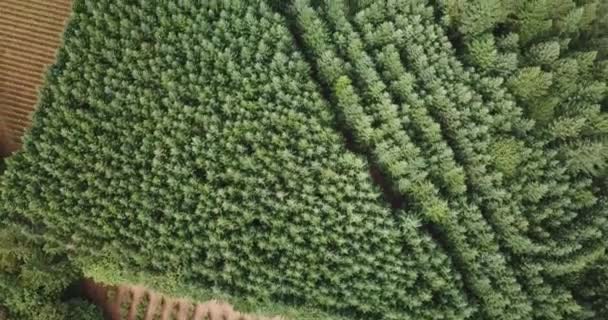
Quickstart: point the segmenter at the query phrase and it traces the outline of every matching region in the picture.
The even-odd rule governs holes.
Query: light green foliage
[[[549,66],[553,63],[559,58],[560,52],[560,46],[558,42],[554,41],[550,41],[546,42],[543,42],[533,45],[528,53],[528,58],[532,64],[545,66]]]
[[[438,2],[444,6],[444,10],[448,13],[446,17],[451,24],[457,24],[462,27],[463,32],[469,35],[479,35],[492,28],[499,22],[503,21],[506,17],[510,5],[512,5],[513,0],[475,0],[471,1],[461,0],[442,0]]]
[[[468,51],[468,57],[474,60],[470,62],[476,65],[483,70],[487,70],[495,67],[499,59],[498,52],[495,45],[494,38],[491,34],[483,34],[485,35],[475,39],[469,44]]]
[[[77,275],[83,274],[108,283],[137,282],[177,296],[220,297],[260,314],[281,313],[299,319],[446,319],[553,320],[601,317],[600,301],[605,301],[602,282],[587,295],[581,293],[604,256],[608,214],[605,197],[608,119],[604,113],[608,68],[597,44],[603,5],[597,1],[545,0],[523,1],[396,0],[190,1],[142,1],[78,0],[56,65],[51,67],[31,132],[26,136],[24,150],[9,160],[3,184],[0,217],[29,238],[45,244],[41,255],[57,257]],[[21,252],[11,247],[2,264],[8,272],[25,274],[30,287],[49,275],[20,260]],[[70,312],[92,312],[76,303]],[[47,282],[60,289],[66,283]],[[594,43],[588,51],[583,42]]]
[[[552,83],[552,74],[542,71],[540,67],[530,67],[526,68],[520,69],[516,75],[510,79],[508,85],[517,97],[526,100],[532,100],[546,95]]]
[[[522,159],[524,156],[522,153],[522,144],[514,139],[503,139],[495,142],[493,146],[491,146],[491,152],[494,156],[494,160],[496,168],[506,176],[509,177],[513,176],[521,163]]]

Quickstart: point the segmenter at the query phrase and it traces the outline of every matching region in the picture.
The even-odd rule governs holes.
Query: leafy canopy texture
[[[10,158],[2,181],[0,218],[15,234],[44,244],[43,254],[59,256],[52,261],[68,263],[74,271],[107,281],[116,269],[126,282],[165,275],[175,282],[248,302],[260,311],[280,305],[297,314],[309,309],[309,319],[603,319],[606,299],[605,234],[607,230],[605,129],[606,73],[596,67],[603,65],[601,2],[583,1],[556,8],[543,5],[548,1],[515,1],[508,7],[502,1],[348,0],[307,1],[78,1],[56,63],[49,71],[31,131],[25,138],[23,151]]]
[[[44,241],[40,238],[27,237],[20,233],[18,229],[8,224],[4,219],[0,225],[0,320],[24,319],[43,320],[67,320],[71,319],[94,320],[102,320],[101,313],[93,306],[86,302],[64,296],[66,289],[81,276],[78,269],[63,256],[59,254],[53,254],[44,250]],[[0,168],[5,164],[0,158]]]

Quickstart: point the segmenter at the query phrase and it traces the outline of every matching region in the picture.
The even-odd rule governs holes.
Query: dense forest
[[[98,309],[66,293],[72,284],[86,276],[105,283],[139,283],[162,291],[168,283],[172,294],[190,296],[195,292],[225,297],[233,303],[247,302],[251,311],[282,310],[303,319],[594,319],[607,319],[608,307],[608,2],[601,0],[374,0],[212,1],[77,0],[55,64],[49,68],[31,128],[24,138],[22,150],[6,159],[6,170],[0,178],[0,307],[9,319],[102,319]]]

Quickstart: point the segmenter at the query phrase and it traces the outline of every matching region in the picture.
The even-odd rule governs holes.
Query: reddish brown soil
[[[152,320],[264,320],[279,320],[281,317],[267,318],[244,314],[237,311],[230,305],[221,301],[213,300],[202,303],[197,303],[189,300],[169,297],[140,286],[128,286],[108,287],[90,280],[84,280],[81,285],[82,291],[87,298],[103,309],[107,320],[133,320],[137,319]]]
[[[15,148],[13,140],[11,135],[1,117],[0,119],[0,158],[3,158],[9,155]]]
[[[26,129],[30,124],[31,113],[36,105],[38,88],[43,82],[43,76],[46,69],[55,59],[55,53],[60,44],[61,34],[71,9],[71,0],[0,0],[0,121],[4,127],[0,135],[0,147],[6,152],[7,147],[11,152],[17,148]]]

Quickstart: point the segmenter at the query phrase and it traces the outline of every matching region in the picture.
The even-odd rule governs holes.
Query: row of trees
[[[531,121],[522,118],[521,111],[501,85],[501,80],[465,70],[456,59],[443,29],[434,22],[433,10],[422,2],[358,2],[359,8],[341,8],[340,1],[318,6],[318,21],[313,21],[311,8],[299,10],[303,37],[318,64],[322,81],[328,86],[335,86],[335,103],[343,114],[367,107],[369,119],[381,118],[392,119],[397,115],[385,116],[387,109],[403,110],[401,119],[406,118],[405,128],[377,122],[379,141],[371,141],[370,152],[395,184],[395,189],[405,197],[428,206],[442,201],[433,199],[412,189],[401,189],[397,166],[383,161],[384,153],[393,154],[392,162],[416,167],[424,185],[429,187],[433,196],[444,190],[444,197],[456,203],[473,203],[478,219],[465,219],[463,230],[472,231],[471,238],[496,231],[498,245],[484,245],[485,249],[494,247],[496,256],[511,262],[515,274],[508,283],[515,283],[513,290],[505,285],[493,287],[512,292],[502,294],[517,301],[521,285],[530,298],[518,298],[531,306],[532,316],[558,318],[583,312],[566,289],[559,285],[554,278],[579,272],[603,253],[602,233],[605,228],[605,211],[602,203],[593,194],[592,180],[569,173],[562,169],[559,154],[546,147],[547,142],[526,138],[533,129]],[[416,157],[426,153],[428,159],[433,159],[432,152],[442,144],[430,145],[424,134],[398,137],[404,132],[429,127],[429,120],[436,126],[441,127],[448,146],[454,150],[456,162],[464,168],[468,179],[459,190],[469,190],[468,196],[451,193],[441,176],[450,172]],[[483,275],[472,273],[480,263],[463,258],[475,247],[457,247],[458,237],[448,226],[443,231],[468,275],[470,283],[485,306],[489,317],[525,317],[530,307],[522,307],[512,302],[518,312],[506,312],[496,301],[505,301],[501,294],[484,292],[480,284],[488,281]],[[396,105],[408,94],[415,98],[423,92],[431,117],[417,118],[408,114],[408,105]],[[347,126],[351,127],[357,137],[374,136],[373,131],[360,125],[366,119],[361,111],[357,118],[344,117]],[[377,146],[385,144],[409,145],[410,149],[399,158],[388,149],[373,151]],[[493,262],[492,266],[481,270],[499,278],[493,281],[509,280],[509,274],[491,269],[500,267],[500,263]],[[450,211],[462,217],[457,205],[451,205]],[[435,224],[442,221],[428,214],[428,222]],[[348,14],[353,17],[354,29],[349,23]],[[387,133],[387,128],[394,131],[392,140]],[[331,74],[332,70],[340,70],[342,75]],[[418,148],[409,144],[413,140],[418,142]],[[394,81],[400,74],[406,80]],[[478,240],[469,240],[476,245],[483,244]],[[346,67],[330,67],[327,63]],[[320,39],[326,39],[327,44],[321,44]],[[423,212],[437,212],[423,208]],[[420,91],[411,90],[412,84]]]
[[[333,2],[327,6],[316,10],[301,1],[296,9],[303,38],[319,63],[320,76],[326,86],[335,88],[334,104],[340,108],[339,112],[347,114],[354,110],[368,108],[367,116],[363,110],[358,118],[344,116],[346,124],[353,130],[355,137],[365,137],[366,131],[358,125],[368,117],[368,127],[372,128],[369,136],[378,136],[378,141],[370,141],[368,148],[400,194],[419,207],[426,223],[436,224],[445,236],[461,269],[466,273],[465,279],[474,291],[476,298],[484,300],[484,313],[492,317],[511,314],[515,315],[531,311],[525,306],[527,299],[522,294],[511,271],[506,268],[506,261],[500,253],[489,225],[483,220],[477,207],[468,205],[464,196],[459,198],[455,195],[448,202],[439,195],[438,188],[428,179],[430,170],[438,173],[439,167],[429,168],[424,158],[420,157],[420,148],[414,145],[399,122],[395,125],[379,123],[376,129],[372,127],[371,119],[384,118],[391,121],[398,121],[401,117],[395,114],[386,116],[386,110],[397,109],[385,91],[387,87],[376,72],[373,62],[364,50],[361,42],[344,16],[345,8],[340,7],[340,2]],[[418,179],[409,181],[399,177],[399,167],[411,169],[407,172]],[[342,74],[334,75],[324,70],[341,70]],[[332,44],[342,44],[348,47],[341,50]],[[416,215],[418,207],[413,207],[409,215]],[[424,185],[426,193],[420,193],[417,188]],[[334,27],[333,33],[325,28],[325,24]],[[323,11],[328,15],[327,20],[321,20]],[[339,36],[344,37],[342,42],[336,41]],[[350,68],[338,66],[350,63]],[[390,147],[401,152],[391,152]],[[471,254],[476,251],[484,256]],[[333,57],[322,59],[331,53]],[[342,60],[340,56],[344,56],[349,62]],[[325,66],[326,62],[337,66]],[[372,96],[375,90],[380,95]],[[410,146],[409,150],[400,146]],[[380,148],[387,144],[388,148]],[[505,311],[512,307],[513,311]],[[430,206],[437,203],[435,207]]]
[[[247,5],[238,1],[198,4],[174,2],[154,6],[121,4],[109,1],[78,1],[57,65],[52,69],[30,134],[26,139],[23,151],[10,159],[2,205],[8,220],[23,222],[23,232],[41,236],[44,241],[64,248],[63,252],[86,270],[89,263],[103,261],[125,271],[176,274],[182,281],[262,303],[281,302],[299,306],[312,306],[355,318],[414,319],[439,317],[462,320],[475,312],[475,305],[470,305],[459,272],[455,271],[450,256],[432,240],[429,230],[421,227],[418,216],[392,210],[370,178],[367,159],[346,149],[331,108],[310,75],[310,67],[295,46],[284,17],[262,4]],[[446,207],[436,217],[447,214]]]
[[[559,0],[538,1],[440,1],[444,25],[449,29],[465,63],[485,75],[504,80],[510,93],[514,96],[528,118],[534,120],[535,126],[528,136],[545,150],[551,150],[561,167],[567,168],[570,181],[587,195],[571,193],[572,197],[581,203],[596,203],[578,209],[579,215],[588,221],[595,219],[605,219],[605,203],[607,152],[606,117],[607,97],[606,82],[608,78],[608,39],[606,31],[608,12],[608,4],[604,1],[587,0],[581,1]],[[593,305],[599,315],[605,314],[606,297],[606,263],[604,258],[592,265],[583,276],[575,275],[572,281],[576,292],[585,302]],[[606,244],[600,239],[595,241],[596,253],[589,250],[588,258],[599,256]],[[601,226],[602,222],[597,220],[590,225]],[[476,12],[488,13],[475,17]],[[587,234],[593,234],[594,230],[587,230]]]
[[[7,242],[28,241],[28,255],[44,256],[72,276],[105,265],[130,273],[176,274],[181,281],[262,304],[283,303],[299,307],[312,307],[356,319],[601,319],[606,299],[605,234],[607,228],[605,134],[606,76],[604,26],[605,5],[598,1],[508,1],[344,0],[276,2],[217,1],[127,2],[78,0],[56,65],[50,69],[33,126],[20,153],[10,159],[2,183],[0,217],[7,229]],[[10,245],[6,254],[11,282],[27,262]],[[44,251],[29,251],[43,243]]]

